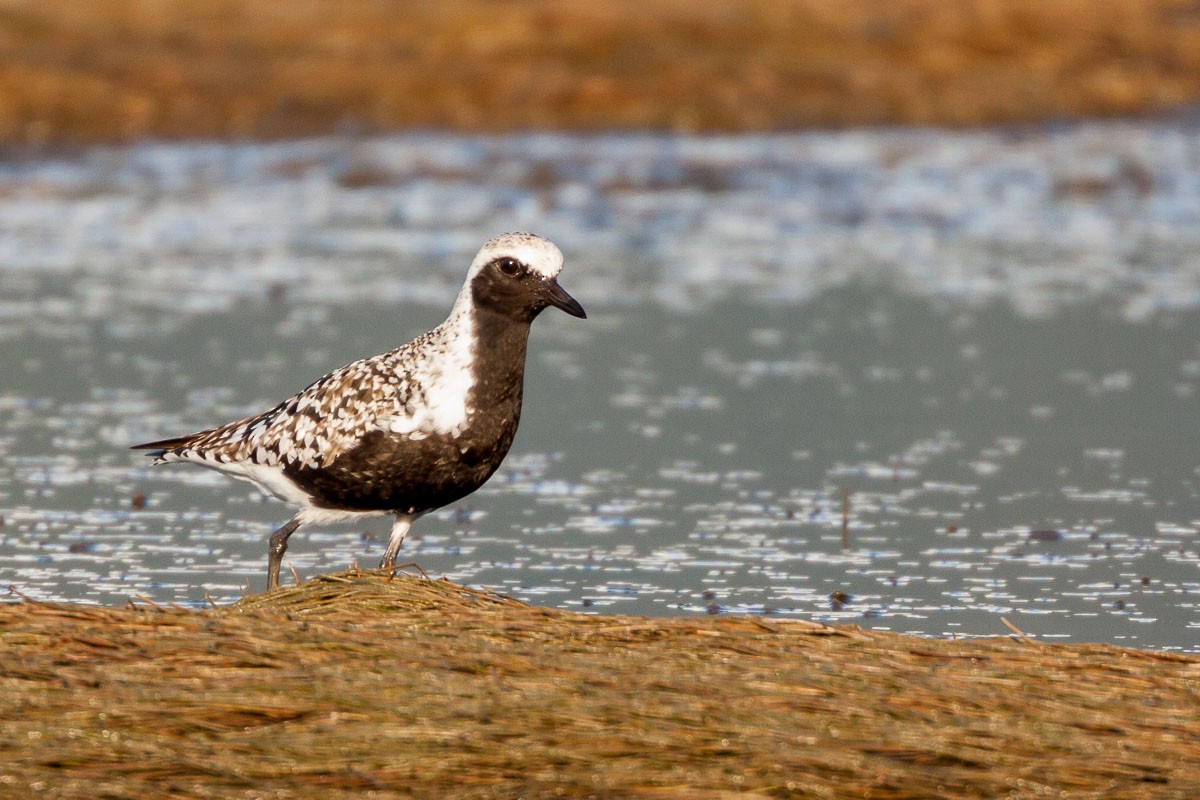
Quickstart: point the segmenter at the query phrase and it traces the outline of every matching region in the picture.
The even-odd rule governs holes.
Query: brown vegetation
[[[958,798],[1055,796],[1125,798],[1200,796],[1200,658],[1092,645],[1039,645],[1026,640],[929,640],[820,624],[739,618],[592,617],[533,607],[448,583],[375,573],[329,576],[206,612],[143,605],[125,610],[27,602],[0,606],[0,797],[438,797],[796,797]]]
[[[1200,4],[1194,0],[846,0],[745,0],[698,3],[691,0],[533,0],[516,4],[477,0],[419,3],[391,0],[108,0],[104,2],[9,0],[0,10],[0,142],[83,142],[164,137],[297,136],[347,129],[374,131],[429,126],[466,130],[647,128],[732,131],[886,123],[977,123],[1034,120],[1058,116],[1127,114],[1175,108],[1200,99]]]

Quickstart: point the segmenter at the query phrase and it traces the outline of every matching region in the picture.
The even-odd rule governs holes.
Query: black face
[[[586,314],[580,304],[558,285],[556,280],[546,278],[513,257],[498,257],[483,268],[472,283],[472,292],[477,305],[521,322],[530,322],[545,308],[552,305],[573,316],[586,319]]]

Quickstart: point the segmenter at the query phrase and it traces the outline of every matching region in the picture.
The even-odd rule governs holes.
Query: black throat
[[[491,309],[477,307],[472,310],[476,343],[473,368],[474,385],[468,400],[468,407],[474,410],[471,426],[481,425],[486,429],[496,429],[511,424],[514,432],[520,413],[528,338],[530,331],[531,323]]]

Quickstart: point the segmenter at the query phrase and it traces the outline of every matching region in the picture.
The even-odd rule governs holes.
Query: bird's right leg
[[[301,524],[300,515],[298,514],[271,534],[269,541],[268,554],[268,591],[279,588],[279,574],[283,555],[286,551],[288,538]]]

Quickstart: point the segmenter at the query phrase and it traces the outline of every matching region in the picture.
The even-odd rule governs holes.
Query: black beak
[[[555,281],[551,280],[546,286],[544,296],[549,304],[577,318],[586,319],[586,313],[582,306]]]

